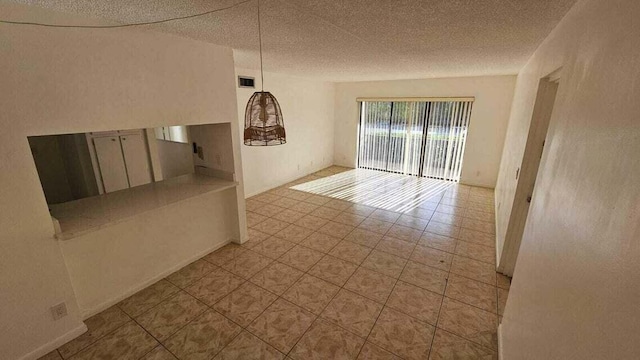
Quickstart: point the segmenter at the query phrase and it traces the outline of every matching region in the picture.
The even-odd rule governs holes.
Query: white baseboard
[[[461,185],[465,185],[470,186],[483,188],[495,190],[495,185],[485,184],[487,183],[481,183],[470,181],[462,181],[462,180],[458,182]]]
[[[498,327],[498,360],[502,360],[503,359],[502,352],[503,354],[502,347],[502,325],[501,323]]]
[[[48,343],[40,347],[21,357],[19,360],[35,360],[45,355],[81,335],[87,331],[87,327],[84,323],[80,323],[82,324],[72,330]]]
[[[86,320],[88,318],[118,303],[141,290],[175,272],[185,266],[201,258],[209,253],[218,249],[225,245],[229,244],[234,239],[228,239],[225,241],[215,245],[167,269],[161,273],[134,286],[123,293],[115,296],[94,307],[87,309],[80,309],[82,318]]]

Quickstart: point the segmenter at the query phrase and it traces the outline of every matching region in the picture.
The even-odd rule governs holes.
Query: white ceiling
[[[516,74],[576,0],[261,0],[264,61],[265,71],[285,73],[296,76],[338,81]],[[231,9],[197,18],[150,26],[150,28],[191,38],[234,47],[237,67],[259,68],[256,4],[255,0]],[[239,3],[243,0],[3,0],[11,2],[34,5],[64,12],[83,14],[125,23],[155,20],[202,12]]]

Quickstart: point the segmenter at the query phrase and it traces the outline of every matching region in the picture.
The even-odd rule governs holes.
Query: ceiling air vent
[[[238,76],[238,86],[241,88],[255,88],[255,78],[251,77],[243,76]]]

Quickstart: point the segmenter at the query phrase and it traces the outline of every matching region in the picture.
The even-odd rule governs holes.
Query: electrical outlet
[[[51,312],[54,320],[58,320],[66,316],[67,316],[67,308],[65,302],[58,304],[51,307]]]

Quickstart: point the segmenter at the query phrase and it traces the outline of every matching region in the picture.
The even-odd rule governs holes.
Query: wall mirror
[[[27,137],[44,193],[48,204],[57,204],[113,192],[183,175],[193,173],[195,168],[192,148],[188,140],[188,126],[168,126],[163,128],[147,129],[113,130],[109,131]]]

